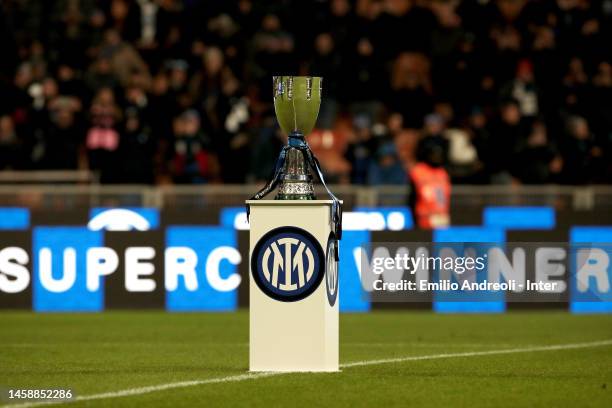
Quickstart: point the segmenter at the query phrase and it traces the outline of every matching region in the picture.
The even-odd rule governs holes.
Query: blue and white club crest
[[[336,259],[336,246],[338,243],[331,235],[328,240],[326,255],[326,291],[329,304],[333,307],[336,302],[338,294],[338,287],[339,283],[338,276],[338,262]]]
[[[325,274],[325,256],[317,240],[307,231],[294,227],[282,227],[273,230],[264,235],[257,243],[252,254],[251,267],[253,278],[260,289],[269,296],[277,300],[286,301],[295,301],[305,298],[314,292],[321,282]]]

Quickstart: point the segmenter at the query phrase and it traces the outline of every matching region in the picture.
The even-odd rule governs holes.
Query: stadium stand
[[[102,183],[183,184],[258,182],[268,177],[283,138],[275,122],[271,98],[271,76],[277,74],[303,74],[324,76],[324,98],[314,143],[330,181],[348,184],[405,184],[405,173],[415,163],[419,142],[429,135],[443,141],[448,169],[454,183],[481,184],[583,184],[612,182],[612,50],[608,45],[612,34],[612,1],[576,0],[434,0],[226,1],[168,0],[61,0],[57,1],[7,0],[0,7],[0,170],[93,170]],[[380,166],[393,166],[401,171],[381,171]]]

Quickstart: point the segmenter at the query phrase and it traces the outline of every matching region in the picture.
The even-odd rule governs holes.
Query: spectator
[[[267,181],[274,171],[279,151],[286,142],[286,137],[282,135],[279,127],[275,125],[275,118],[267,114],[263,119],[259,128],[253,129],[253,133],[252,140],[253,140],[250,172],[252,181],[262,182]]]
[[[565,102],[566,110],[574,114],[581,115],[587,115],[589,94],[589,82],[583,62],[580,58],[575,57],[570,60],[567,71],[563,79],[563,95]]]
[[[445,135],[446,125],[442,116],[438,114],[428,114],[425,119],[425,125],[423,129],[423,136],[417,147],[417,160],[421,161],[425,161],[435,145],[435,150],[441,154],[440,165],[446,165],[448,162],[449,142]]]
[[[407,175],[401,163],[398,158],[396,147],[393,143],[387,142],[380,146],[380,147],[376,153],[376,160],[371,163],[368,172],[367,180],[369,185],[405,185],[407,182]]]
[[[188,86],[189,66],[185,60],[179,59],[168,61],[165,67],[167,71],[166,75],[167,87],[165,91],[169,95],[169,100],[172,104],[171,111],[173,115],[191,107],[194,102],[194,98],[189,92]]]
[[[109,28],[105,33],[103,46],[100,51],[100,56],[108,59],[112,71],[114,75],[123,86],[127,85],[133,73],[137,73],[145,77],[148,84],[150,80],[148,67],[133,46],[123,41],[118,31]]]
[[[269,12],[262,20],[260,28],[253,38],[252,76],[260,81],[264,81],[269,84],[270,79],[270,75],[282,74],[297,71],[294,56],[294,52],[295,46],[293,36],[282,28],[281,21],[278,15]]]
[[[433,107],[433,103],[431,95],[431,86],[429,74],[429,61],[423,54],[403,53],[397,57],[393,64],[393,70],[391,78],[391,93],[389,99],[389,106],[393,111],[402,114],[404,126],[410,128],[421,128],[423,124],[423,119],[425,115],[431,111]]]
[[[317,35],[315,41],[315,52],[311,63],[309,69],[310,74],[314,76],[320,76],[324,78],[324,96],[322,100],[318,120],[318,126],[324,129],[331,129],[338,112],[338,81],[339,79],[338,72],[340,68],[340,61],[339,54],[335,52],[336,42],[330,33],[325,32]]]
[[[155,163],[157,147],[157,142],[150,127],[143,123],[143,117],[137,107],[131,107],[126,110],[125,128],[121,137],[119,149],[121,157],[122,171],[123,175],[121,182],[136,184],[152,184],[154,181],[154,171],[157,167]]]
[[[110,59],[105,57],[100,57],[91,65],[86,74],[85,81],[90,91],[93,92],[102,88],[115,88],[118,84],[118,80],[112,70]]]
[[[375,121],[379,114],[381,106],[380,101],[382,94],[382,81],[383,75],[379,57],[370,38],[365,37],[357,39],[350,47],[341,70],[345,73],[340,79],[342,93],[341,97],[343,102],[348,103],[350,111],[356,115],[366,115],[371,122]]]
[[[480,107],[474,107],[468,120],[467,129],[470,135],[472,143],[476,151],[478,161],[475,166],[478,170],[471,182],[477,184],[489,182],[488,178],[488,170],[487,165],[492,164],[486,159],[493,156],[492,152],[494,147],[488,129],[487,117],[486,116]]]
[[[557,151],[556,147],[548,139],[546,127],[542,122],[536,121],[532,126],[530,134],[518,149],[518,151],[513,168],[513,174],[516,175],[521,182],[529,184],[545,184],[553,181],[557,181],[563,165],[563,162]]]
[[[215,156],[210,147],[210,139],[202,132],[200,116],[195,110],[188,110],[175,118],[173,127],[174,135],[174,149],[172,161],[172,171],[175,182],[180,183],[201,184],[217,180],[218,175],[218,164]]]
[[[533,119],[539,114],[538,95],[536,86],[534,81],[533,68],[531,62],[527,60],[521,60],[518,65],[515,78],[506,85],[501,91],[502,98],[513,99],[517,102],[522,117]]]
[[[588,123],[585,118],[577,116],[571,116],[567,122],[567,136],[563,143],[564,157],[564,167],[565,173],[564,180],[570,184],[584,184],[599,181],[604,174],[604,157],[602,148],[596,142],[594,136],[591,132]]]
[[[94,97],[90,111],[90,121],[91,125],[86,135],[86,145],[90,169],[100,171],[100,181],[103,183],[117,183],[122,177],[121,173],[119,149],[120,136],[118,130],[121,117],[121,112],[115,101],[115,95],[112,89],[108,88],[101,88]]]
[[[410,187],[409,202],[417,227],[423,229],[430,229],[444,227],[450,225],[450,195],[451,187],[449,175],[443,166],[445,159],[443,148],[438,144],[428,144],[422,147],[418,163],[410,169]]]
[[[604,61],[598,64],[596,73],[593,78],[592,83],[593,87],[590,99],[591,113],[593,131],[598,135],[604,145],[610,147],[612,140],[612,64],[608,62]]]
[[[507,183],[511,182],[511,172],[519,144],[527,138],[526,126],[522,118],[518,102],[511,99],[503,102],[500,108],[500,118],[493,122],[490,129],[491,153],[486,159],[486,164],[493,183]]]
[[[79,100],[73,97],[65,96],[59,96],[51,101],[49,105],[49,110],[50,118],[49,129],[45,132],[44,145],[44,157],[42,165],[44,168],[55,169],[70,169],[75,170],[79,168],[82,153],[83,137],[83,130],[82,125],[78,120],[77,115],[81,108]]]
[[[355,184],[366,184],[368,177],[368,173],[375,155],[378,149],[378,142],[374,137],[370,125],[370,120],[367,115],[357,116],[354,120],[354,132],[351,132],[345,157],[352,164],[351,177],[351,182]]]

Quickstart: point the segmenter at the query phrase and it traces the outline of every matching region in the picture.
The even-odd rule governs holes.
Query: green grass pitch
[[[416,356],[436,356],[428,359],[344,367],[341,373],[287,374],[189,386],[124,397],[71,402],[65,406],[116,407],[273,407],[314,406],[333,407],[612,407],[612,345],[488,355],[444,356],[439,355],[581,343],[612,339],[612,316],[598,315],[575,316],[565,312],[513,312],[497,315],[440,315],[429,312],[374,312],[367,314],[341,314],[341,363]],[[82,396],[177,382],[246,374],[248,365],[248,311],[222,314],[174,314],[162,312],[107,312],[99,314],[37,314],[26,312],[0,312],[0,388],[50,388],[65,387]]]

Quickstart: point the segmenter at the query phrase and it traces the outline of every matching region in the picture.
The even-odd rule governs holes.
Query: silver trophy
[[[273,81],[273,90],[275,111],[277,119],[281,127],[288,135],[288,144],[283,147],[277,161],[273,177],[251,200],[259,200],[263,198],[279,185],[276,200],[315,200],[315,195],[311,170],[315,172],[332,200],[332,220],[334,224],[334,234],[338,240],[341,234],[341,209],[339,200],[329,189],[325,183],[319,162],[310,149],[306,141],[305,136],[310,133],[316,122],[321,102],[322,88],[322,77],[288,76],[274,76]]]

